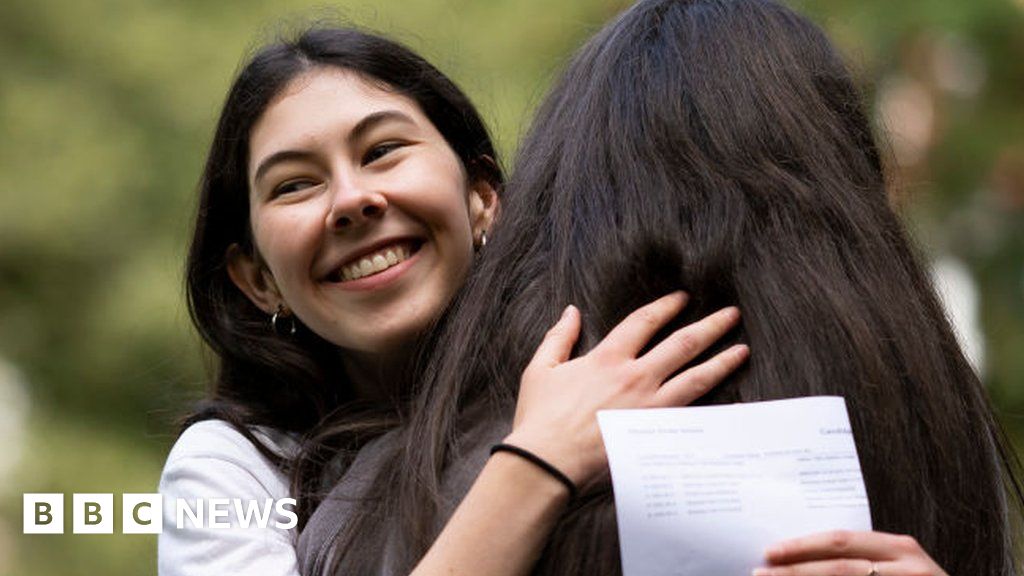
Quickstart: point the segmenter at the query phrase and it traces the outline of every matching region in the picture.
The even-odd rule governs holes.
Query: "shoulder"
[[[288,482],[286,477],[250,440],[228,423],[216,419],[193,424],[182,433],[170,451],[161,476],[160,492],[187,492],[189,496],[272,497],[277,499],[288,495]],[[296,442],[288,435],[279,431],[261,428],[252,432],[273,451],[286,457],[294,453]]]
[[[182,433],[172,448],[167,459],[168,463],[185,458],[223,458],[248,462],[256,459],[263,458],[257,447],[236,428],[222,420],[206,420],[191,425]],[[292,437],[284,432],[265,427],[254,427],[250,431],[275,452],[283,456],[289,456],[295,451],[296,442]]]
[[[288,477],[265,457],[249,439],[226,422],[212,420],[196,423],[184,431],[171,450],[161,475],[159,491],[163,496],[163,529],[158,538],[158,573],[162,576],[209,576],[233,573],[253,573],[298,576],[290,514],[285,514],[272,504],[290,497]],[[286,434],[274,430],[261,429],[252,431],[268,448],[285,456],[294,452],[295,441]],[[213,527],[213,506],[217,498],[227,503],[220,516],[225,527]],[[200,526],[196,526],[184,508],[198,512]],[[206,507],[206,522],[201,518]]]
[[[377,473],[398,446],[401,437],[396,430],[371,440],[360,449],[351,464],[343,470],[339,470],[337,479],[332,481],[334,486],[311,514],[305,527],[299,535],[296,544],[299,565],[303,574],[324,574],[333,561],[336,541],[342,529],[349,523],[376,477]],[[388,563],[388,551],[381,557],[377,558],[378,566]],[[392,573],[382,569],[380,573]]]

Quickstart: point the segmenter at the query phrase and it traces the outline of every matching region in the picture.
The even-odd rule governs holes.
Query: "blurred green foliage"
[[[177,414],[204,386],[203,354],[184,312],[181,273],[199,172],[223,96],[244,53],[261,42],[319,17],[356,22],[406,41],[458,81],[478,103],[498,139],[507,165],[532,110],[568,53],[628,3],[623,0],[398,0],[336,4],[290,1],[205,2],[6,0],[0,8],[0,339],[0,358],[18,366],[28,383],[33,406],[21,468],[0,487],[0,574],[133,574],[154,572],[155,538],[146,536],[21,536],[21,492],[153,492]],[[892,135],[894,192],[927,253],[952,255],[965,263],[977,281],[987,354],[984,374],[1008,426],[1018,437],[1023,434],[1024,389],[1024,73],[1024,0],[803,0],[793,4],[822,25],[848,56],[883,119],[891,107],[897,125],[909,117],[913,148]],[[922,129],[920,102],[930,110]]]

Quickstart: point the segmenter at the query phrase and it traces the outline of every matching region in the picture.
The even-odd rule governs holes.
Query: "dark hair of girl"
[[[692,299],[679,323],[694,321],[726,305],[740,306],[743,326],[719,345],[748,342],[752,352],[748,365],[702,399],[703,403],[745,402],[811,395],[845,396],[877,530],[913,535],[949,574],[1013,574],[1022,503],[1018,464],[990,408],[985,391],[965,360],[925,273],[888,201],[880,157],[859,93],[831,43],[815,25],[770,0],[642,0],[601,31],[581,49],[545,101],[519,151],[513,177],[505,191],[500,222],[438,337],[397,458],[383,467],[345,539],[337,543],[341,569],[364,553],[373,511],[388,510],[392,520],[384,530],[405,535],[406,567],[413,565],[436,535],[443,471],[459,464],[459,416],[476,401],[498,402],[510,418],[520,375],[543,335],[570,302],[584,312],[579,354],[592,347],[631,310],[674,289],[688,290]],[[620,570],[613,500],[607,487],[582,496],[565,512],[535,570],[539,574],[617,574]]]
[[[262,425],[299,434],[307,433],[328,414],[339,409],[350,415],[344,419],[353,433],[344,438],[359,443],[362,433],[390,421],[378,412],[359,410],[340,365],[338,347],[301,327],[293,337],[276,334],[268,317],[233,284],[227,273],[226,254],[232,243],[251,253],[255,250],[250,229],[248,173],[250,131],[278,94],[297,76],[320,69],[348,70],[384,89],[409,97],[418,105],[460,159],[470,179],[486,178],[498,188],[503,178],[495,160],[497,156],[486,127],[470,101],[451,80],[411,50],[391,40],[358,29],[314,27],[292,39],[271,44],[260,49],[241,70],[227,95],[203,172],[193,238],[187,262],[186,281],[188,306],[195,327],[219,359],[213,392],[185,421],[185,425],[213,417],[230,422],[278,466],[287,462],[252,435],[249,426]],[[305,454],[306,478],[315,478],[322,463],[314,454]],[[309,510],[299,502],[303,518]]]

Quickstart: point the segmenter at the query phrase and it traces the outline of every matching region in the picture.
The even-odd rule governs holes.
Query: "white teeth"
[[[409,258],[410,252],[406,246],[392,246],[363,257],[357,262],[342,267],[340,274],[342,281],[353,280],[381,272]]]

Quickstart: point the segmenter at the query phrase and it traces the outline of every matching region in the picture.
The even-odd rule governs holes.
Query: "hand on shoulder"
[[[655,408],[687,405],[707,392],[744,363],[749,352],[745,345],[736,345],[680,373],[675,373],[737,325],[740,315],[738,309],[730,306],[676,331],[642,354],[654,336],[684,309],[687,299],[683,292],[674,292],[636,310],[615,327],[593,350],[577,358],[569,358],[581,330],[581,312],[571,305],[547,334],[523,374],[512,432],[504,441],[535,454],[561,471],[580,488],[600,477],[607,467],[607,460],[596,418],[597,410],[621,408]]]

